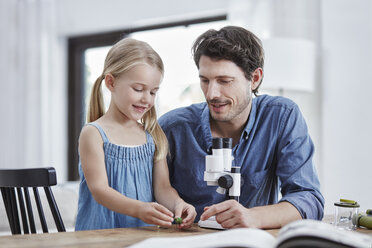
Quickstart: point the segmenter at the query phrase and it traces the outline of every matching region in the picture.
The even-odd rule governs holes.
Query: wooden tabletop
[[[0,247],[8,247],[6,248],[20,247],[24,248],[31,247],[92,247],[108,248],[126,247],[151,237],[179,237],[193,235],[197,235],[221,231],[217,230],[201,228],[195,223],[190,229],[178,229],[177,224],[169,228],[164,228],[155,226],[151,226],[136,228],[123,228],[83,231],[40,234],[4,236],[0,236]],[[357,232],[368,234],[372,236],[372,230],[358,228]],[[266,231],[275,237],[277,236],[280,229],[271,229]]]
[[[190,229],[178,229],[176,224],[169,228],[163,228],[154,226],[150,226],[137,228],[126,228],[108,229],[87,231],[69,232],[58,233],[40,234],[22,235],[4,236],[0,237],[0,247],[5,247],[9,248],[16,247],[93,247],[108,248],[125,247],[151,237],[167,237],[196,235],[214,232],[219,232],[219,230],[200,228],[195,224]],[[275,229],[267,231],[276,237],[279,229]]]

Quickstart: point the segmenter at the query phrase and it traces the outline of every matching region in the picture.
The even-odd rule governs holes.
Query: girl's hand
[[[172,225],[173,217],[173,213],[170,211],[165,207],[155,202],[143,202],[143,203],[138,210],[138,218],[145,222],[145,223],[157,225],[165,227],[168,227]]]
[[[180,229],[185,228],[190,228],[192,225],[196,216],[196,212],[195,208],[191,205],[182,201],[181,201],[175,205],[175,218],[180,217],[182,218],[182,222],[179,226]]]

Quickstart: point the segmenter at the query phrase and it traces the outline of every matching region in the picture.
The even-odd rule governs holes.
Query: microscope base
[[[224,228],[215,220],[215,216],[213,216],[208,219],[204,221],[200,220],[199,219],[198,226],[203,228],[216,229],[222,230],[226,229]]]

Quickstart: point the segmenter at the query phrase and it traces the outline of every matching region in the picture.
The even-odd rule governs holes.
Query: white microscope
[[[232,162],[233,158],[232,153],[232,138],[213,138],[212,143],[212,155],[207,155],[205,158],[205,162],[206,168],[204,174],[204,181],[206,181],[208,186],[218,186],[216,191],[221,194],[226,194],[226,199],[234,199],[239,202],[241,180],[240,167],[232,167]],[[198,225],[201,227],[217,229],[224,229],[221,225],[217,223],[214,215],[207,220],[203,221],[199,220]]]

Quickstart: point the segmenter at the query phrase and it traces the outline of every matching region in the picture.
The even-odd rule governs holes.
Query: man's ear
[[[104,81],[105,79],[105,84],[108,89],[112,92],[114,89],[115,83],[115,79],[112,74],[108,73],[108,75],[107,73],[105,77]]]
[[[252,82],[251,86],[252,90],[254,90],[259,87],[260,84],[262,80],[263,75],[263,71],[262,68],[257,68],[252,74]]]

